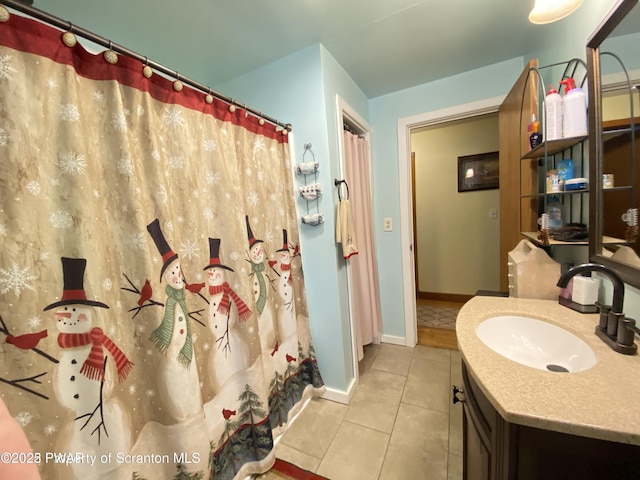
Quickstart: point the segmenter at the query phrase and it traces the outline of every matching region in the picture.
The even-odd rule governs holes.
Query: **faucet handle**
[[[635,326],[635,320],[622,316],[619,320],[617,328],[617,332],[616,339],[617,343],[626,346],[630,346],[634,344],[634,333],[638,330]]]
[[[611,310],[611,306],[602,304],[599,302],[595,302],[595,304],[598,309],[599,315],[600,313],[598,328],[603,331],[607,331],[608,320],[609,314]]]

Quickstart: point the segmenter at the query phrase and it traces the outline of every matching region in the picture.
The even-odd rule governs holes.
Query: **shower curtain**
[[[139,62],[109,50],[99,55],[89,54],[70,34],[13,14],[0,25],[0,206],[0,395],[30,443],[43,479],[103,479],[238,478],[267,470],[274,461],[274,441],[307,399],[324,391],[311,340],[299,249],[299,237],[287,133],[242,110],[156,74]]]
[[[364,345],[380,342],[381,328],[381,314],[379,300],[379,285],[372,222],[371,183],[369,154],[370,148],[367,140],[345,130],[344,134],[345,166],[346,178],[350,187],[350,200],[358,254],[352,257],[349,261],[350,272],[351,308],[356,334],[356,343],[358,350],[358,357],[361,361],[364,356]]]

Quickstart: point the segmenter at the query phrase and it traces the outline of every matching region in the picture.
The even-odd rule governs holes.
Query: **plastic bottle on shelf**
[[[563,98],[563,134],[564,138],[583,136],[588,135],[587,124],[586,95],[582,89],[575,86],[575,82],[573,78],[567,78],[559,82],[566,87],[565,94]]]
[[[546,212],[549,218],[549,228],[551,233],[554,233],[558,230],[562,228],[564,224],[562,210],[562,204],[558,196],[554,195],[549,198],[546,207]]]
[[[544,101],[545,110],[546,114],[545,123],[544,138],[547,140],[555,140],[563,138],[563,98],[553,86],[550,86],[549,90],[546,95]]]
[[[532,114],[530,124],[529,122],[528,130],[530,134],[529,140],[530,146],[532,150],[536,147],[542,143],[542,136],[540,132],[540,126],[539,122],[536,118],[536,114]]]

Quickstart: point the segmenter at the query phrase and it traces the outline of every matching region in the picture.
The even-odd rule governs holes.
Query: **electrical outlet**
[[[383,228],[385,232],[391,232],[393,229],[392,218],[388,217],[385,217],[384,219]]]
[[[492,219],[497,219],[497,209],[495,208],[491,208],[489,211],[489,218]]]

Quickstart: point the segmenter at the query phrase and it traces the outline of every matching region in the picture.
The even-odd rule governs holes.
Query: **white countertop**
[[[458,346],[470,373],[496,410],[509,422],[527,426],[616,442],[640,445],[640,356],[616,353],[594,334],[599,314],[581,314],[561,305],[556,301],[477,296],[465,304],[457,317],[456,327]],[[476,335],[476,328],[483,320],[498,315],[524,315],[557,325],[581,338],[592,348],[597,358],[596,366],[580,373],[557,373],[540,370],[519,364],[500,355],[483,344]]]

